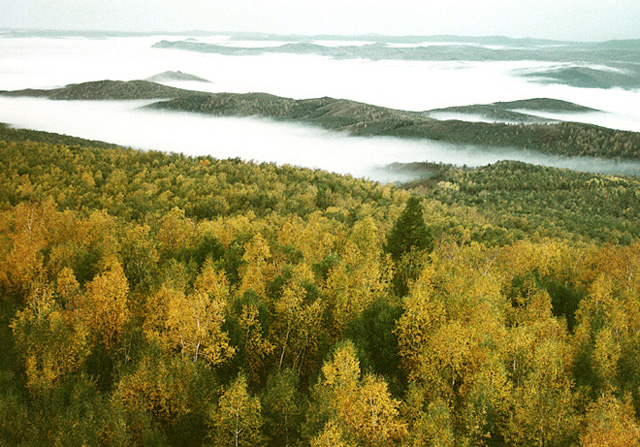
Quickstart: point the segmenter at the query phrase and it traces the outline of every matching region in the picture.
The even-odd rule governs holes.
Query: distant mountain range
[[[164,48],[230,55],[253,55],[269,53],[315,54],[337,58],[361,58],[375,60],[389,59],[398,60],[421,60],[444,61],[453,60],[476,61],[534,60],[560,62],[640,62],[640,41],[616,41],[600,43],[578,43],[500,38],[453,38],[449,41],[443,38],[426,40],[410,39],[377,39],[368,43],[350,44],[350,40],[340,41],[340,45],[322,45],[313,40],[290,41],[286,39],[274,41],[272,46],[252,47],[241,46],[241,41],[232,46],[218,43],[210,43],[191,39],[171,41],[163,39],[152,46],[156,48]]]
[[[333,35],[284,35],[260,33],[228,33],[197,31],[173,32],[130,32],[31,30],[2,30],[0,37],[82,38],[95,39],[107,39],[115,37],[140,37],[167,36],[154,44],[152,48],[189,51],[234,56],[273,54],[317,55],[337,59],[397,60],[406,61],[462,61],[477,62],[500,61],[535,61],[558,64],[529,70],[514,70],[514,73],[533,82],[559,84],[582,88],[609,88],[640,89],[640,39],[614,40],[599,42],[577,42],[529,38],[512,38],[501,36],[457,36],[453,35],[419,36],[389,36],[374,34],[365,34],[349,36]],[[265,45],[244,45],[242,41],[260,41]],[[164,82],[165,79],[151,77],[147,80]]]
[[[350,35],[328,34],[316,34],[312,35],[222,31],[218,32],[199,30],[169,31],[164,30],[133,32],[128,31],[72,30],[11,29],[0,30],[0,36],[13,37],[75,37],[96,38],[119,37],[154,36],[204,37],[223,36],[236,40],[266,40],[308,42],[320,40],[353,41],[368,41],[388,43],[456,42],[461,43],[505,44],[520,45],[538,45],[559,44],[600,46],[606,48],[626,48],[633,47],[637,49],[640,47],[640,39],[615,40],[596,42],[581,42],[534,38],[513,38],[499,35],[487,36],[431,35],[388,35],[373,33]]]
[[[398,60],[409,61],[468,61],[475,62],[498,61],[538,61],[558,64],[532,70],[519,70],[514,73],[541,83],[556,83],[575,87],[598,88],[620,88],[631,89],[640,88],[640,40],[620,40],[589,43],[556,41],[536,39],[515,39],[497,36],[483,37],[439,36],[411,36],[397,37],[370,35],[355,36],[339,39],[335,36],[294,36],[248,35],[243,38],[264,41],[265,46],[243,46],[240,36],[234,36],[227,42],[213,43],[192,38],[172,41],[164,40],[155,43],[152,48],[181,50],[235,56],[270,54],[310,54],[339,59]],[[325,45],[322,41],[335,41],[336,45]]]
[[[602,88],[606,89],[615,87],[624,88],[636,88],[640,87],[640,71],[637,66],[620,69],[594,68],[581,66],[561,66],[543,70],[537,70],[533,72],[525,72],[521,75],[543,83],[549,83],[560,84],[583,88]]]

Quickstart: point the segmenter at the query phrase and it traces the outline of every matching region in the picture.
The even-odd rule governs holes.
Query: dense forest
[[[403,189],[316,170],[128,149],[51,134],[0,128],[0,446],[202,446],[636,446],[640,441],[640,248],[638,237],[638,181],[632,178],[591,175],[505,162],[476,170],[446,169],[435,179]]]
[[[598,175],[510,161],[502,161],[491,165],[475,169],[461,168],[446,165],[435,167],[435,175],[424,180],[419,180],[403,186],[410,191],[435,199],[443,204],[472,207],[482,214],[483,218],[492,228],[492,235],[486,231],[471,235],[472,240],[503,244],[522,238],[537,236],[561,238],[576,241],[597,241],[629,244],[640,235],[640,182],[636,177],[626,176]]]

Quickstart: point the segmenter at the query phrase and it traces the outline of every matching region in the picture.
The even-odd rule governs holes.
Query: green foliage
[[[262,400],[265,420],[265,433],[274,445],[297,445],[300,439],[300,428],[303,421],[304,402],[298,390],[299,384],[299,376],[292,370],[286,369],[280,372],[272,374],[268,379]]]
[[[383,376],[389,380],[393,391],[398,392],[401,388],[399,383],[402,378],[399,368],[399,352],[397,340],[394,330],[402,311],[400,307],[395,305],[385,298],[378,298],[355,320],[351,324],[346,336],[353,341],[358,349],[360,359],[363,370],[372,372],[378,375]]]
[[[442,172],[435,187],[427,190],[415,185],[413,187],[449,206],[471,207],[475,213],[487,221],[470,235],[475,240],[490,241],[494,243],[508,243],[512,237],[520,238],[534,235],[565,238],[581,241],[593,240],[627,244],[640,234],[640,182],[633,177],[596,175],[509,161],[505,161],[477,169],[450,168]]]
[[[433,237],[425,222],[420,198],[414,196],[408,199],[405,208],[393,225],[389,234],[384,248],[392,257],[396,264],[393,281],[396,293],[400,296],[404,296],[408,291],[408,283],[414,280],[420,269],[420,259],[433,249]]]
[[[407,202],[405,208],[394,224],[387,238],[385,249],[397,262],[405,254],[413,249],[430,251],[433,247],[433,241],[425,222],[422,209],[421,200],[417,197],[410,197]]]

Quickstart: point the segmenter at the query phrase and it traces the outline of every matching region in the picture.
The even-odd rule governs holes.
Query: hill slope
[[[595,112],[597,110],[569,102],[547,98],[535,98],[506,102],[497,102],[489,104],[483,104],[463,106],[457,106],[431,110],[426,113],[437,118],[437,114],[442,112],[455,113],[466,115],[479,116],[490,119],[512,123],[547,123],[555,121],[524,112],[529,110],[532,112],[539,111],[543,112],[574,113]]]
[[[437,120],[428,117],[427,113],[409,112],[327,97],[314,99],[298,100],[261,93],[238,94],[221,93],[193,95],[151,104],[148,108],[194,112],[220,116],[258,116],[290,121],[296,121],[318,125],[328,129],[348,131],[355,135],[366,136],[388,136],[408,138],[424,138],[454,143],[525,149],[554,154],[636,159],[640,158],[640,133],[614,130],[587,124],[566,122],[550,124],[523,124],[485,123],[454,120]],[[546,110],[586,111],[582,106],[548,99],[533,99],[478,107],[483,111],[492,110],[505,114],[515,114],[508,109],[523,107],[533,109],[546,106]]]
[[[73,84],[61,88],[49,90],[38,90],[30,89],[6,92],[6,91],[0,92],[4,96],[16,96],[45,97],[55,100],[121,100],[154,99],[172,98],[196,93],[197,92],[167,86],[152,82],[140,80],[128,81],[120,81],[104,80],[77,84]]]
[[[211,81],[197,76],[179,71],[166,71],[149,77],[145,79],[146,81],[155,82],[187,81],[210,83]]]
[[[328,129],[346,131],[358,136],[388,136],[406,138],[423,138],[453,143],[532,150],[560,155],[640,159],[640,133],[614,130],[593,125],[569,122],[553,123],[521,123],[515,124],[471,122],[456,120],[436,120],[428,116],[428,112],[411,112],[376,106],[349,100],[325,97],[299,100],[262,93],[207,93],[185,90],[145,81],[97,81],[50,90],[25,90],[0,93],[7,96],[38,96],[53,99],[77,100],[140,99],[171,99],[154,103],[146,107],[161,110],[172,110],[201,113],[217,116],[257,116],[318,125]],[[584,106],[543,98],[487,105],[469,106],[461,110],[527,119],[528,114],[513,111],[514,108],[572,111],[585,111]]]

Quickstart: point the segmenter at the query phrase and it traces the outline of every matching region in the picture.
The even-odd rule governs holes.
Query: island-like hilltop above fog
[[[561,155],[640,159],[640,133],[615,130],[588,124],[550,120],[537,116],[534,112],[587,112],[595,110],[568,102],[546,98],[538,98],[415,112],[387,108],[349,100],[326,97],[300,100],[263,93],[208,93],[182,89],[142,80],[128,81],[115,81],[105,80],[71,85],[49,90],[30,89],[0,93],[5,96],[45,97],[54,100],[160,100],[144,107],[149,109],[191,112],[216,116],[241,117],[254,116],[315,125],[331,130],[344,131],[361,136],[389,136],[405,138],[422,138],[453,143],[515,148]],[[482,122],[459,119],[438,120],[431,117],[443,112],[452,112],[458,116],[479,116],[500,122]]]

